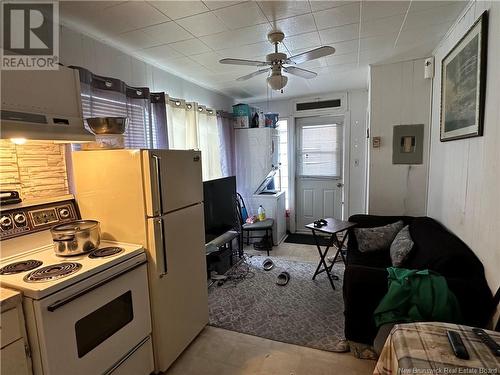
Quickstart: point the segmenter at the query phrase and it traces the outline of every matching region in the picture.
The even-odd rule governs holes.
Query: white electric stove
[[[72,196],[66,196],[57,199],[20,204],[3,208],[0,217],[1,256],[0,261],[0,282],[2,286],[21,291],[23,295],[23,307],[27,328],[33,372],[37,375],[137,374],[142,375],[150,374],[154,369],[151,338],[151,321],[146,256],[142,245],[105,241],[101,241],[99,248],[85,254],[63,258],[55,254],[49,230],[51,226],[80,218],[78,208]]]
[[[52,245],[48,245],[40,248],[27,251],[21,254],[1,259],[0,265],[0,282],[3,286],[22,291],[24,296],[34,299],[40,299],[88,278],[98,273],[115,266],[117,270],[123,268],[122,263],[134,257],[133,263],[146,262],[146,257],[143,246],[116,242],[101,241],[99,249],[90,253],[68,257],[57,256]]]

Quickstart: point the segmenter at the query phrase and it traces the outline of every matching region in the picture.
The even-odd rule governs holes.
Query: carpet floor
[[[325,274],[321,274],[313,281],[312,276],[316,268],[316,263],[290,261],[271,257],[276,266],[270,271],[262,271],[262,262],[267,257],[253,256],[230,272],[235,280],[227,282],[220,286],[212,285],[209,289],[209,325],[282,342],[329,351],[339,351],[344,333],[342,282],[344,267],[343,263],[334,264],[333,273],[341,279],[335,282],[336,290],[332,289]],[[284,287],[276,285],[276,277],[285,269],[291,276],[289,283]]]

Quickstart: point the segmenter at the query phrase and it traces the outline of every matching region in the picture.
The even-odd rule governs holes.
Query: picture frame
[[[460,40],[441,61],[441,102],[440,125],[440,142],[479,136],[483,135],[485,95],[486,85],[488,17],[488,12],[484,11],[481,15]]]

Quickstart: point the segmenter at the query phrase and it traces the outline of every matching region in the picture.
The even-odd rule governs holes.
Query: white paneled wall
[[[374,148],[370,144],[369,193],[369,213],[380,215],[409,215],[420,216],[425,215],[429,152],[428,144],[430,111],[431,81],[424,78],[424,59],[420,59],[397,63],[372,66],[370,84],[370,131],[371,137],[381,137],[381,144],[379,148]],[[424,141],[423,164],[419,165],[392,165],[393,126],[410,124],[424,124]]]
[[[428,204],[428,215],[440,221],[469,245],[483,262],[490,287],[495,291],[500,284],[500,101],[500,2],[482,2],[478,1],[471,6],[435,51],[436,63],[436,73],[433,85],[432,123]],[[484,125],[484,136],[441,143],[439,139],[441,74],[440,69],[442,59],[461,38],[485,9],[489,9],[487,80]]]
[[[233,103],[233,99],[222,94],[204,88],[124,53],[113,47],[71,29],[65,26],[61,26],[60,33],[60,59],[63,64],[81,66],[97,74],[117,78],[133,86],[145,86],[155,91],[164,91],[170,96],[198,102],[209,107],[217,109],[230,110]]]

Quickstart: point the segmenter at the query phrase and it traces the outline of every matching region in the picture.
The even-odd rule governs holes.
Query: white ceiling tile
[[[214,12],[219,19],[223,21],[226,26],[231,29],[235,29],[267,22],[267,20],[257,4],[253,2],[247,2],[219,9],[214,11]]]
[[[238,4],[239,3],[244,2],[244,0],[236,1],[228,1],[210,0],[205,0],[204,3],[209,9],[213,10]]]
[[[421,0],[417,0],[419,1],[412,1],[410,9],[410,13],[412,12],[416,12],[436,7],[445,6],[445,5],[450,6],[455,6],[455,5],[462,9],[467,5],[468,1],[448,1],[450,0],[443,1],[439,1],[435,0],[431,1]]]
[[[315,19],[318,30],[355,23],[359,23],[359,8],[360,8],[358,3],[353,3],[313,13]]]
[[[410,1],[363,1],[362,4],[362,21],[370,20],[392,16],[399,14],[405,14],[410,4]]]
[[[361,22],[361,37],[368,37],[373,36],[390,34],[391,35],[398,34],[401,27],[403,23],[404,18],[404,14],[401,14],[393,16]]]
[[[268,40],[267,39],[267,34],[270,30],[270,25],[266,24],[262,24],[231,31],[229,31],[207,36],[199,38],[211,48],[215,50],[219,50],[241,46]]]
[[[154,37],[146,33],[141,30],[135,30],[118,35],[115,40],[116,41],[127,48],[134,50],[142,49],[154,46],[160,44]]]
[[[341,42],[336,42],[334,45],[335,51],[335,55],[341,55],[353,53],[357,53],[358,49],[358,40],[356,39],[357,40],[353,40]]]
[[[360,39],[360,47],[361,51],[379,51],[388,48],[394,48],[394,44],[397,34],[392,37],[386,36],[380,36],[364,38]]]
[[[338,42],[353,40],[358,38],[359,34],[359,24],[351,24],[337,27],[321,30],[319,32],[323,44],[330,44]],[[335,43],[331,46],[335,47]]]
[[[319,0],[310,0],[311,11],[315,12],[340,6],[354,3],[354,1],[349,1],[329,0],[325,1]]]
[[[205,76],[213,74],[212,72],[198,63],[189,57],[188,59],[182,59],[176,60],[177,65],[175,70],[177,70],[186,76],[190,77],[194,77],[196,79],[201,79]]]
[[[188,56],[199,54],[210,51],[210,48],[208,47],[202,42],[198,39],[194,38],[188,40],[176,42],[168,45],[178,52],[182,53],[183,55]]]
[[[61,22],[72,29],[105,41],[145,61],[150,62],[184,78],[244,100],[264,100],[269,93],[272,99],[279,99],[302,95],[306,92],[316,94],[353,88],[366,88],[368,64],[387,63],[426,56],[439,42],[466,3],[454,1],[439,1],[433,2],[413,0],[409,10],[407,22],[400,35],[398,42],[394,47],[400,21],[408,9],[409,1],[362,1],[361,40],[358,41],[359,25],[359,2],[330,1],[288,2],[258,3],[261,10],[271,16],[272,25],[264,21],[254,2],[214,1],[152,4],[163,9],[163,14],[146,2],[131,1],[125,3],[80,1],[60,2]],[[318,78],[308,80],[291,76],[283,94],[268,91],[264,75],[244,82],[236,82],[235,78],[256,71],[254,67],[224,65],[219,63],[220,58],[231,57],[263,60],[274,48],[267,40],[267,34],[273,26],[281,28],[285,33],[285,45],[278,49],[288,54],[287,43],[292,54],[300,53],[320,45],[331,45],[337,49],[334,55],[300,64],[300,67],[317,72]],[[218,13],[232,27],[241,27],[246,24],[263,21],[264,23],[231,31],[215,14],[207,10],[219,9]],[[319,20],[320,29],[318,42],[315,23]],[[102,47],[98,54],[105,56],[109,49]],[[192,33],[180,26],[182,19]],[[179,23],[170,21],[170,17],[174,18],[181,17]],[[247,10],[236,14],[230,8]],[[98,71],[104,68],[98,64],[94,70]],[[202,35],[198,41],[193,35]],[[358,64],[358,42],[360,47]],[[89,58],[84,52],[84,60]]]
[[[310,6],[308,1],[294,0],[288,1],[258,1],[260,7],[263,11],[270,22],[280,19],[308,13],[311,11]]]
[[[227,28],[220,19],[215,16],[212,12],[209,12],[181,19],[176,22],[197,37],[202,36],[219,33],[227,30]]]
[[[448,30],[451,25],[451,22],[447,23],[444,23],[423,28],[409,29],[404,29],[401,34],[398,40],[396,48],[400,48],[409,47],[420,44],[426,41],[435,41],[436,39],[440,40]]]
[[[289,36],[315,31],[316,27],[314,19],[312,14],[305,14],[280,20],[276,22],[277,28],[285,33],[285,39]]]
[[[155,38],[159,43],[157,44],[163,44],[175,42],[192,38],[192,35],[177,24],[172,21],[167,22],[141,29],[143,32]]]
[[[328,65],[326,59],[324,58],[320,58],[312,60],[300,64],[298,67],[316,72],[321,68],[325,67]],[[306,49],[301,52],[306,52],[307,49]],[[296,54],[295,52],[294,55]]]
[[[351,54],[337,55],[336,54],[329,56],[325,57],[326,62],[328,66],[331,66],[343,64],[352,64],[357,63],[357,59],[358,57],[357,53],[349,53]]]
[[[213,71],[217,70],[220,67],[224,67],[224,65],[219,62],[223,57],[223,56],[215,52],[211,51],[206,53],[198,54],[191,57],[197,61],[197,62],[205,67],[210,70]]]
[[[169,20],[169,18],[156,9],[145,2],[135,1],[130,1],[118,5],[105,8],[99,11],[96,17],[101,23],[101,30],[116,34],[146,27],[152,25],[161,23]]]
[[[149,3],[153,6],[172,19],[177,19],[198,14],[209,11],[209,8],[201,1],[185,1],[150,1]]]
[[[162,62],[174,60],[178,58],[182,58],[184,56],[167,45],[161,45],[155,47],[144,49],[138,53],[142,55]]]
[[[312,48],[319,47],[321,44],[319,34],[316,30],[315,32],[307,33],[294,36],[288,37],[284,40],[284,43],[289,50],[294,50],[306,48]]]
[[[274,52],[274,47],[268,41],[258,42],[259,43],[250,44],[242,46],[225,49],[218,51],[219,54],[225,57],[237,58],[246,59],[250,59],[259,56],[264,56],[270,53]],[[265,58],[262,60],[265,61]]]
[[[421,11],[410,12],[407,17],[405,24],[404,29],[414,29],[423,28],[444,23],[450,23],[456,20],[463,7],[462,4],[451,3],[440,7],[435,7]]]

